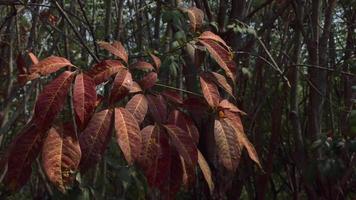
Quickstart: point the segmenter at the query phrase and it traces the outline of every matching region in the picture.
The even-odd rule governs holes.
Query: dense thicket
[[[0,199],[316,199],[356,199],[356,61],[356,2],[351,0],[255,0],[251,1],[239,0],[151,0],[30,0],[20,1],[0,0],[0,182]]]

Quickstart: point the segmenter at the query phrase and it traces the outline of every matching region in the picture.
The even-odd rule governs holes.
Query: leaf
[[[54,80],[45,86],[43,90],[39,95],[36,102],[33,118],[35,123],[40,127],[46,129],[50,127],[55,118],[62,109],[64,105],[73,77],[73,72],[65,71]]]
[[[68,187],[72,184],[75,178],[75,173],[77,170],[80,162],[81,156],[81,150],[73,128],[72,124],[65,124],[62,128],[58,127],[54,127],[50,129],[47,137],[44,143],[42,153],[42,162],[43,168],[50,182],[52,182],[60,191],[65,192]]]
[[[94,79],[95,84],[97,85],[106,81],[114,74],[118,72],[120,69],[124,68],[124,66],[120,61],[114,60],[105,60],[95,65],[89,70],[87,74]]]
[[[220,87],[224,90],[230,95],[233,97],[234,97],[232,88],[230,84],[229,84],[224,76],[218,73],[214,72],[210,72],[208,76],[208,77],[212,80]]]
[[[133,115],[127,110],[124,108],[116,108],[115,111],[115,125],[117,140],[117,142],[121,149],[127,162],[131,165],[136,161],[138,161],[140,156],[141,150],[142,140],[141,138],[139,126]]]
[[[35,65],[39,63],[39,59],[31,52],[29,52],[28,55],[30,58],[33,64]]]
[[[26,74],[27,72],[26,63],[22,54],[20,52],[17,56],[16,60],[16,64],[18,72],[18,74]]]
[[[144,61],[139,61],[131,65],[131,68],[136,69],[142,70],[146,70],[151,71],[155,69],[152,65],[152,64],[149,63]]]
[[[198,149],[198,163],[200,168],[202,172],[206,182],[207,182],[211,195],[212,194],[214,190],[214,182],[212,180],[212,174],[209,166],[207,162],[201,152]]]
[[[175,125],[163,125],[167,132],[171,140],[173,145],[181,156],[182,156],[187,165],[191,166],[195,166],[195,165],[197,161],[197,149],[196,145],[192,139],[189,134],[182,129]]]
[[[96,86],[94,80],[86,74],[81,73],[76,76],[76,77],[73,88],[73,101],[74,109],[76,116],[76,121],[79,128],[80,126],[80,130],[83,130],[89,120],[90,119],[93,112],[95,110],[97,98],[96,91]]]
[[[215,120],[214,129],[214,136],[216,144],[219,159],[221,163],[227,170],[231,172],[235,172],[239,162],[241,154],[240,146],[239,145],[237,136],[233,127],[228,124],[224,119],[219,119],[221,120]]]
[[[241,147],[241,150],[245,147],[251,160],[252,160],[261,168],[259,169],[263,169],[261,164],[260,163],[258,155],[252,143],[250,142],[245,133],[243,127],[241,120],[241,119],[238,112],[234,112],[226,110],[225,112],[224,110],[224,114],[226,117],[227,121],[229,121],[233,128],[234,128],[237,135],[237,137]]]
[[[206,31],[202,33],[199,37],[199,39],[204,40],[211,40],[219,43],[223,45],[223,46],[226,50],[230,50],[230,48],[223,39],[219,36],[210,31]]]
[[[219,104],[219,108],[221,109],[225,109],[235,113],[246,114],[246,113],[237,108],[237,107],[226,99],[223,99]]]
[[[157,73],[158,72],[160,68],[161,64],[161,62],[160,58],[151,53],[149,53],[149,54],[153,61],[156,68]]]
[[[106,147],[111,137],[112,130],[113,126],[113,114],[112,110],[107,109],[96,113],[95,113],[89,122],[87,126],[81,134],[79,138],[79,142],[82,152],[82,157],[80,163],[80,167],[81,171],[85,171],[92,166],[94,166],[102,157],[106,149]]]
[[[157,73],[155,72],[150,72],[145,76],[144,76],[142,80],[139,82],[140,86],[144,89],[148,89],[154,86],[157,80]]]
[[[116,41],[111,44],[107,42],[101,41],[98,42],[98,43],[101,48],[105,49],[116,56],[122,60],[126,63],[128,63],[128,55],[125,49],[121,43],[122,42]]]
[[[62,68],[66,66],[73,66],[70,61],[62,57],[54,56],[50,56],[40,61],[36,64],[32,65],[31,70],[30,68],[30,73],[37,73],[41,75],[47,75],[57,71]]]
[[[235,82],[236,76],[236,68],[235,64],[233,60],[233,53],[227,50],[218,43],[212,40],[204,40],[202,39],[198,41],[208,50],[208,51],[212,57],[225,72],[228,77],[234,82]]]
[[[36,125],[30,122],[30,124],[25,127],[16,137],[12,142],[5,155],[5,159],[1,163],[7,163],[7,170],[4,176],[3,182],[10,191],[15,191],[22,187],[29,180],[32,170],[32,163],[38,155],[41,149],[44,135],[42,131],[36,127]]]
[[[201,27],[203,23],[204,17],[204,12],[201,10],[195,7],[190,7],[192,8],[184,9],[182,10],[185,12],[187,12],[189,19],[194,33],[196,30],[196,29]]]
[[[203,73],[200,77],[200,81],[204,97],[209,105],[209,106],[213,107],[213,108],[218,106],[219,104],[220,98],[221,98],[218,90],[215,84],[209,80],[204,76],[203,76],[204,74]]]
[[[134,94],[132,93],[137,93],[142,92],[142,88],[140,86],[137,82],[133,81],[133,82],[130,89],[129,93]]]
[[[183,186],[187,189],[194,184],[196,178],[195,171],[195,166],[193,166],[187,165],[182,156],[180,156],[181,165],[182,171],[182,180]]]
[[[155,96],[153,95],[147,95],[148,107],[150,113],[154,120],[159,123],[164,123],[167,119],[167,104],[163,97],[160,95]]]
[[[187,115],[182,112],[178,110],[173,110],[168,117],[167,123],[176,125],[177,126],[187,132],[192,139],[197,145],[199,141],[199,133],[197,128],[194,124],[192,120]]]
[[[170,90],[166,90],[160,93],[168,100],[177,104],[183,104],[183,99],[178,92]]]
[[[148,104],[147,100],[145,96],[141,94],[136,94],[136,95],[132,97],[125,107],[135,118],[140,125],[143,121],[147,113],[148,109]]]
[[[120,100],[126,96],[128,94],[133,82],[131,74],[126,68],[121,68],[117,73],[113,82],[111,91],[110,96],[110,102],[113,103]]]
[[[160,149],[159,139],[160,129],[158,125],[150,125],[148,126],[147,126],[141,130],[140,134],[142,137],[142,148],[140,157],[139,162],[139,164],[147,176],[151,173],[154,168],[156,167]],[[154,185],[151,181],[151,184]]]

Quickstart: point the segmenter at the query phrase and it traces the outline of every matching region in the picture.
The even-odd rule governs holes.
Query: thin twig
[[[179,91],[190,94],[200,97],[202,97],[202,95],[197,93],[182,89],[173,87],[171,86],[169,86],[162,84],[157,83],[154,85],[158,86],[171,89],[174,90]]]

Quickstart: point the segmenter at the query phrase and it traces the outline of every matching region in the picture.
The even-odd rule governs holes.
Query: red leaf
[[[157,73],[159,70],[161,65],[161,61],[160,58],[151,53],[149,53],[149,54],[153,61],[155,65]]]
[[[187,165],[194,166],[196,166],[195,165],[197,161],[197,149],[196,145],[192,139],[189,134],[182,129],[175,125],[164,125],[165,128],[171,140],[173,145],[181,156],[182,156]]]
[[[158,159],[160,148],[159,139],[160,129],[158,125],[149,125],[142,129],[140,133],[142,137],[142,148],[140,157],[139,162],[139,164],[145,173],[146,177],[150,177],[150,176],[157,166]],[[151,179],[148,179],[150,186],[155,185],[154,182],[155,182],[155,178]]]
[[[184,9],[182,10],[185,12],[187,12],[190,22],[190,23],[192,27],[194,33],[196,29],[201,27],[203,23],[204,17],[204,12],[201,10],[195,7],[190,7],[192,8]]]
[[[200,168],[207,183],[211,193],[213,193],[214,188],[214,184],[212,180],[212,174],[209,166],[207,162],[204,157],[198,149],[198,163]]]
[[[52,182],[60,191],[65,192],[68,187],[73,183],[75,176],[75,172],[77,171],[81,156],[81,151],[73,126],[70,124],[66,124],[63,128],[58,127],[50,129],[47,137],[44,143],[42,153],[42,160],[43,168],[47,175],[50,182]]]
[[[143,70],[147,70],[151,71],[154,70],[154,66],[153,68],[152,64],[149,63],[144,61],[139,61],[131,65],[131,68],[136,69]]]
[[[212,40],[219,43],[223,45],[223,47],[227,50],[231,49],[230,48],[223,39],[219,36],[210,31],[206,31],[202,33],[199,37],[199,39],[206,40]]]
[[[34,65],[38,64],[39,62],[38,58],[31,52],[29,52],[28,55],[29,56],[31,60]]]
[[[214,72],[210,72],[208,75],[209,78],[214,81],[217,85],[223,89],[229,94],[233,97],[234,97],[232,88],[230,84],[229,84],[224,76],[218,73]]]
[[[29,179],[32,171],[32,167],[31,165],[38,155],[41,149],[43,141],[43,134],[33,123],[24,128],[21,132],[12,142],[6,155],[5,160],[1,162],[7,164],[7,170],[3,180],[3,182],[11,191],[15,191],[23,186]]]
[[[74,110],[76,114],[77,124],[81,131],[84,127],[85,127],[91,116],[96,106],[97,95],[96,94],[96,86],[94,80],[86,74],[81,73],[76,76],[76,77],[73,88],[73,100]]]
[[[144,89],[148,89],[154,86],[157,80],[157,73],[155,72],[150,72],[145,76],[144,76],[142,80],[139,82],[140,86]]]
[[[107,42],[102,41],[98,42],[98,43],[100,47],[105,49],[116,56],[122,60],[126,63],[128,63],[128,55],[125,49],[119,41],[116,41],[111,44]]]
[[[160,95],[155,96],[153,95],[147,95],[148,104],[148,108],[151,115],[156,122],[160,123],[164,123],[167,119],[166,120],[167,114],[167,104],[163,97]]]
[[[72,81],[74,72],[65,71],[54,80],[45,86],[43,90],[39,95],[36,102],[33,119],[36,124],[40,127],[46,129],[50,127],[53,121],[57,115],[62,109],[66,100],[66,97]]]
[[[107,109],[94,114],[90,121],[89,121],[88,125],[81,134],[79,138],[79,141],[82,152],[82,157],[80,163],[80,167],[81,171],[85,171],[92,166],[94,166],[102,157],[106,149],[106,147],[111,137],[113,125],[113,114],[112,110]]]
[[[142,88],[140,86],[137,82],[133,81],[133,82],[130,89],[129,93],[135,93],[142,92]]]
[[[183,104],[183,99],[178,92],[170,90],[166,90],[160,93],[162,94],[162,95],[168,99],[166,100],[169,100],[177,104]]]
[[[133,115],[130,112],[123,108],[116,108],[115,111],[115,126],[117,139],[117,143],[118,143],[123,153],[126,160],[130,165],[134,163],[136,161],[138,161],[141,151],[142,140],[141,138],[139,126]]]
[[[192,139],[196,144],[199,142],[199,133],[197,128],[194,124],[192,120],[186,115],[182,112],[177,110],[173,110],[169,115],[167,123],[176,125],[177,126],[187,132]]]
[[[200,77],[200,81],[202,90],[204,97],[209,105],[209,106],[213,107],[213,108],[218,106],[221,98],[218,90],[215,84],[206,78],[207,77],[202,75],[204,75],[203,73]]]
[[[97,85],[106,81],[114,74],[124,67],[120,61],[114,60],[105,60],[95,65],[89,70],[87,74],[94,79],[94,80],[96,84]]]
[[[219,104],[219,108],[225,110],[225,109],[235,113],[247,114],[246,113],[237,108],[237,107],[226,99],[223,99]]]
[[[233,53],[225,49],[225,48],[215,41],[212,40],[202,39],[198,41],[204,46],[205,46],[208,51],[212,57],[219,65],[224,70],[226,74],[231,80],[235,82],[236,76],[236,68],[235,64],[233,60]]]
[[[228,171],[235,172],[239,162],[241,154],[241,150],[236,133],[232,126],[226,121],[223,119],[219,119],[221,120],[215,120],[214,130],[214,134],[218,155],[219,159],[221,163]]]
[[[145,96],[141,94],[136,94],[136,95],[132,97],[125,107],[135,118],[140,125],[143,121],[147,113],[148,108],[148,104],[147,100]]]
[[[73,64],[71,64],[71,62],[66,59],[62,57],[54,56],[50,56],[33,65],[30,70],[31,73],[37,73],[41,75],[47,75],[57,71],[62,68],[66,66],[73,66]]]
[[[120,100],[126,96],[128,94],[133,82],[132,79],[131,73],[125,68],[121,68],[117,73],[113,83],[110,95],[110,102],[113,103]]]
[[[187,165],[182,156],[180,156],[181,165],[182,171],[182,180],[183,186],[187,189],[194,184],[196,178],[195,171],[195,166],[193,166]]]

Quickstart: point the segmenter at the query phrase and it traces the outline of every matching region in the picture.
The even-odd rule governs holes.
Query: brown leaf
[[[62,57],[54,56],[50,56],[40,61],[36,64],[32,65],[31,70],[30,68],[30,73],[37,73],[41,75],[47,75],[57,71],[62,68],[66,66],[73,66],[70,61]]]
[[[204,97],[209,105],[209,106],[213,107],[213,108],[218,106],[221,97],[220,96],[218,89],[214,83],[204,76],[204,74],[203,73],[200,77],[200,81],[202,90]]]
[[[187,165],[182,156],[180,156],[181,165],[182,171],[182,180],[183,186],[187,189],[194,184],[196,178],[195,171],[195,166],[193,166]]]
[[[165,130],[166,129],[169,136],[171,140],[173,145],[181,156],[183,157],[187,165],[192,166],[194,167],[197,161],[197,149],[196,145],[190,135],[182,129],[175,125],[164,125]]]
[[[144,61],[139,61],[131,65],[131,68],[136,69],[143,70],[147,70],[151,71],[155,69],[152,65],[152,64],[149,63]]]
[[[194,124],[192,120],[192,119],[182,112],[178,110],[173,110],[168,117],[167,123],[176,125],[177,126],[187,132],[192,139],[197,145],[199,141],[199,133],[197,128]]]
[[[213,193],[214,189],[214,183],[212,179],[212,174],[209,166],[207,162],[204,157],[198,149],[198,163],[200,168],[207,183],[211,193]]]
[[[32,170],[32,163],[38,155],[41,149],[43,142],[44,135],[42,131],[36,127],[34,123],[30,123],[16,137],[12,142],[5,155],[5,159],[1,163],[7,164],[7,170],[3,180],[4,185],[11,191],[15,191],[22,187],[29,180]]]
[[[128,164],[132,165],[134,162],[139,160],[140,155],[141,151],[142,139],[140,133],[139,125],[132,114],[124,108],[116,108],[115,111],[115,125],[117,140],[117,142],[121,149]]]
[[[116,41],[111,44],[107,42],[102,41],[98,42],[98,43],[101,48],[105,49],[116,56],[122,60],[126,63],[128,63],[128,55],[125,49],[121,43],[122,42]]]
[[[183,99],[178,92],[171,90],[166,90],[160,93],[168,100],[177,104],[183,104]]]
[[[80,162],[81,156],[81,151],[73,126],[70,124],[66,124],[62,127],[55,127],[50,129],[47,137],[44,143],[42,153],[42,162],[43,168],[50,182],[52,182],[60,191],[65,192],[68,187],[73,183],[78,166]]]
[[[139,164],[147,176],[151,173],[153,168],[157,167],[157,163],[160,149],[159,139],[160,129],[158,125],[151,125],[147,126],[141,130],[140,134],[142,137],[142,148],[140,158],[139,160]],[[153,182],[149,182],[151,183],[150,186]]]
[[[224,114],[226,117],[225,121],[230,121],[230,123],[234,129],[237,135],[238,140],[239,144],[240,142],[241,150],[245,147],[251,160],[252,160],[261,168],[259,169],[263,169],[261,164],[260,163],[258,155],[253,145],[249,140],[246,135],[244,131],[240,116],[238,112],[233,112],[229,110],[225,110],[224,113]]]
[[[133,81],[133,82],[130,89],[129,93],[134,94],[132,93],[137,93],[142,92],[142,88],[141,87],[137,82]]]
[[[226,99],[223,99],[219,104],[219,108],[225,110],[225,109],[235,113],[245,114],[247,114],[236,107],[236,106]]]
[[[206,40],[212,40],[221,44],[226,50],[230,50],[230,48],[223,39],[219,36],[210,31],[206,31],[202,33],[199,37],[199,39]]]
[[[29,52],[28,55],[29,56],[31,60],[34,65],[38,64],[39,62],[38,58],[31,52]]]
[[[148,89],[154,86],[157,80],[157,76],[158,77],[156,72],[149,72],[146,76],[145,75],[139,83],[140,85],[143,89]]]
[[[223,119],[219,119],[221,120],[215,120],[214,129],[214,134],[217,150],[218,156],[221,163],[227,170],[234,173],[239,163],[241,152],[240,145],[239,145],[237,136],[232,126]]]
[[[218,73],[214,72],[210,72],[208,76],[209,77],[220,87],[224,90],[230,95],[233,97],[234,97],[233,92],[233,90],[230,84],[229,84],[224,76]]]
[[[132,97],[125,107],[135,118],[140,125],[143,121],[147,113],[148,108],[148,104],[147,100],[145,96],[141,94],[136,94],[136,95]]]
[[[92,166],[94,166],[102,157],[106,149],[106,147],[111,138],[113,125],[113,114],[112,110],[108,109],[95,113],[89,122],[87,126],[81,134],[79,138],[79,141],[82,152],[82,157],[80,163],[80,167],[81,171],[85,171]]]
[[[161,65],[161,61],[160,58],[151,53],[149,53],[149,54],[153,61],[155,65],[157,73],[159,70]]]
[[[96,92],[96,86],[94,80],[86,74],[81,73],[76,76],[76,77],[73,88],[73,101],[74,109],[76,116],[77,121],[76,119],[77,124],[81,131],[84,127],[85,127],[91,116],[96,106],[97,97]]]
[[[131,73],[125,68],[121,68],[117,73],[113,83],[110,95],[110,102],[113,103],[114,103],[120,100],[126,96],[131,88],[133,80],[132,79]]]
[[[39,95],[36,102],[33,118],[35,123],[40,127],[44,129],[49,129],[53,121],[58,114],[62,109],[64,105],[71,83],[73,79],[73,72],[65,71],[54,80],[45,86],[43,90]]]
[[[147,95],[148,107],[150,114],[156,122],[160,123],[164,123],[167,119],[166,120],[167,114],[167,104],[164,98],[160,95],[155,96],[153,95]]]
[[[106,81],[114,74],[118,72],[120,69],[124,68],[124,66],[120,61],[114,60],[105,60],[93,66],[87,73],[88,75],[94,79],[94,81],[96,84],[97,85]]]
[[[195,7],[190,7],[192,8],[184,9],[182,10],[185,12],[187,12],[189,18],[193,31],[196,31],[196,29],[201,27],[203,23],[204,17],[204,12],[201,10]]]

